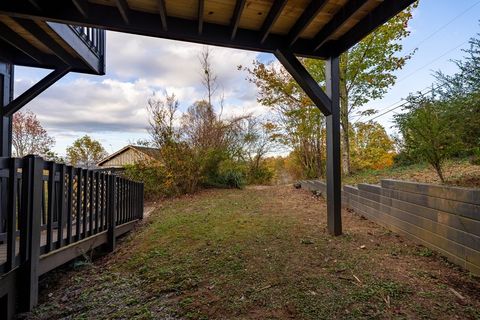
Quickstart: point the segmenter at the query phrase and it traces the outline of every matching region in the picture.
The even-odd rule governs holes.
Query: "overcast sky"
[[[177,95],[182,111],[195,101],[204,98],[206,94],[200,83],[200,72],[198,56],[203,47],[199,45],[139,36],[107,32],[106,76],[95,76],[72,73],[66,76],[25,107],[36,113],[42,124],[56,140],[55,151],[61,155],[65,154],[66,147],[79,137],[88,134],[101,141],[105,148],[110,153],[139,138],[147,138],[147,118],[145,110],[146,101],[154,92],[161,95],[164,91]],[[404,69],[398,72],[398,81],[383,99],[371,102],[364,108],[376,108],[379,113],[399,104],[411,92],[427,88],[433,81],[432,70],[442,70],[447,73],[455,73],[456,67],[448,60],[460,58],[463,54],[461,50],[468,47],[468,39],[480,31],[478,20],[480,16],[480,0],[421,0],[411,23],[411,36],[403,42],[406,53],[418,47],[417,52]],[[249,66],[253,60],[271,61],[275,58],[268,54],[215,47],[211,47],[213,51],[212,63],[225,99],[224,114],[237,114],[247,112],[263,114],[269,111],[256,102],[257,88],[246,80],[246,73],[237,69],[238,65]],[[50,70],[16,67],[15,94],[19,94],[47,74]],[[391,120],[393,111],[377,119],[391,132]]]

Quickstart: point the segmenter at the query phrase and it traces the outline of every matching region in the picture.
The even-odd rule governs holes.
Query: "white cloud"
[[[60,144],[56,151],[63,153],[62,148],[84,133],[91,134],[113,148],[118,148],[132,139],[146,134],[148,123],[145,107],[147,99],[154,92],[161,93],[165,90],[176,95],[183,111],[195,101],[204,98],[206,94],[200,83],[200,70],[198,56],[204,46],[200,45],[118,33],[107,32],[107,73],[105,77],[77,74],[70,74],[55,84],[26,106],[36,113],[41,122]],[[212,47],[212,64],[217,76],[220,87],[215,101],[219,100],[220,93],[224,95],[225,103],[224,115],[237,115],[241,113],[250,113],[261,114],[268,111],[256,102],[256,87],[245,79],[247,73],[237,70],[238,65],[249,66],[258,55],[252,52],[216,47]],[[44,76],[49,71],[27,68],[20,68],[16,72],[16,94],[18,95]]]

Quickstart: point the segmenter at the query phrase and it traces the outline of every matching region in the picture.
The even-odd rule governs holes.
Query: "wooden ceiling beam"
[[[130,10],[128,4],[126,0],[115,0],[116,5],[122,17],[126,24],[130,24]]]
[[[167,31],[168,26],[167,23],[167,13],[166,9],[165,0],[157,0],[158,11],[160,16],[163,31]]]
[[[332,35],[343,26],[348,19],[349,19],[369,1],[367,0],[352,0],[345,5],[338,13],[334,15],[331,19],[316,35],[313,40],[314,46],[314,50],[318,50],[329,38]]]
[[[288,36],[289,40],[288,43],[290,47],[297,41],[301,34],[310,24],[328,2],[328,0],[312,0],[299,18],[291,29]]]
[[[266,18],[265,19],[260,31],[260,43],[264,43],[271,31],[275,23],[278,19],[288,0],[275,0],[275,1],[272,5]]]
[[[231,29],[232,29],[230,38],[233,40],[235,37],[237,33],[238,28],[241,16],[246,3],[246,0],[237,0],[236,3],[234,11],[232,16],[231,23]]]

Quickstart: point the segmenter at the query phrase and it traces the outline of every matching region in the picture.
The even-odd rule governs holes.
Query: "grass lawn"
[[[314,198],[309,192],[288,187],[255,187],[242,190],[207,190],[196,195],[165,201],[136,232],[120,243],[116,252],[74,269],[70,268],[51,274],[42,280],[41,303],[32,313],[25,316],[30,319],[328,319],[480,319],[480,280],[448,263],[431,251],[404,239],[356,215],[344,211],[344,236],[333,238],[326,233],[325,200]]]

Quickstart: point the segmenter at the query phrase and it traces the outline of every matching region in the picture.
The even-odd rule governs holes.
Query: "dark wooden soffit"
[[[149,11],[136,9],[137,0],[114,0],[110,5],[106,2],[74,0],[53,1],[49,0],[36,0],[34,6],[30,1],[12,0],[1,0],[0,5],[0,13],[13,17],[32,19],[39,19],[69,24],[89,26],[122,32],[204,44],[273,53],[280,49],[287,49],[297,55],[306,57],[325,58],[338,55],[347,50],[378,27],[414,2],[416,0],[368,0],[376,3],[367,13],[364,4],[369,1],[348,0],[313,36],[304,36],[307,30],[319,15],[325,15],[324,7],[337,0],[312,0],[302,11],[287,33],[275,32],[275,25],[282,17],[282,11],[290,0],[273,0],[270,9],[257,29],[242,27],[242,22],[248,24],[245,20],[251,18],[246,14],[250,1],[236,0],[233,12],[229,12],[230,23],[225,25],[205,21],[209,0],[200,0],[192,19],[171,16],[168,11],[171,0],[151,0],[155,10]],[[364,10],[359,21],[353,24],[344,23],[361,12],[358,10]],[[231,5],[232,1],[225,0],[225,5]],[[338,37],[338,31],[342,27],[342,35]]]

